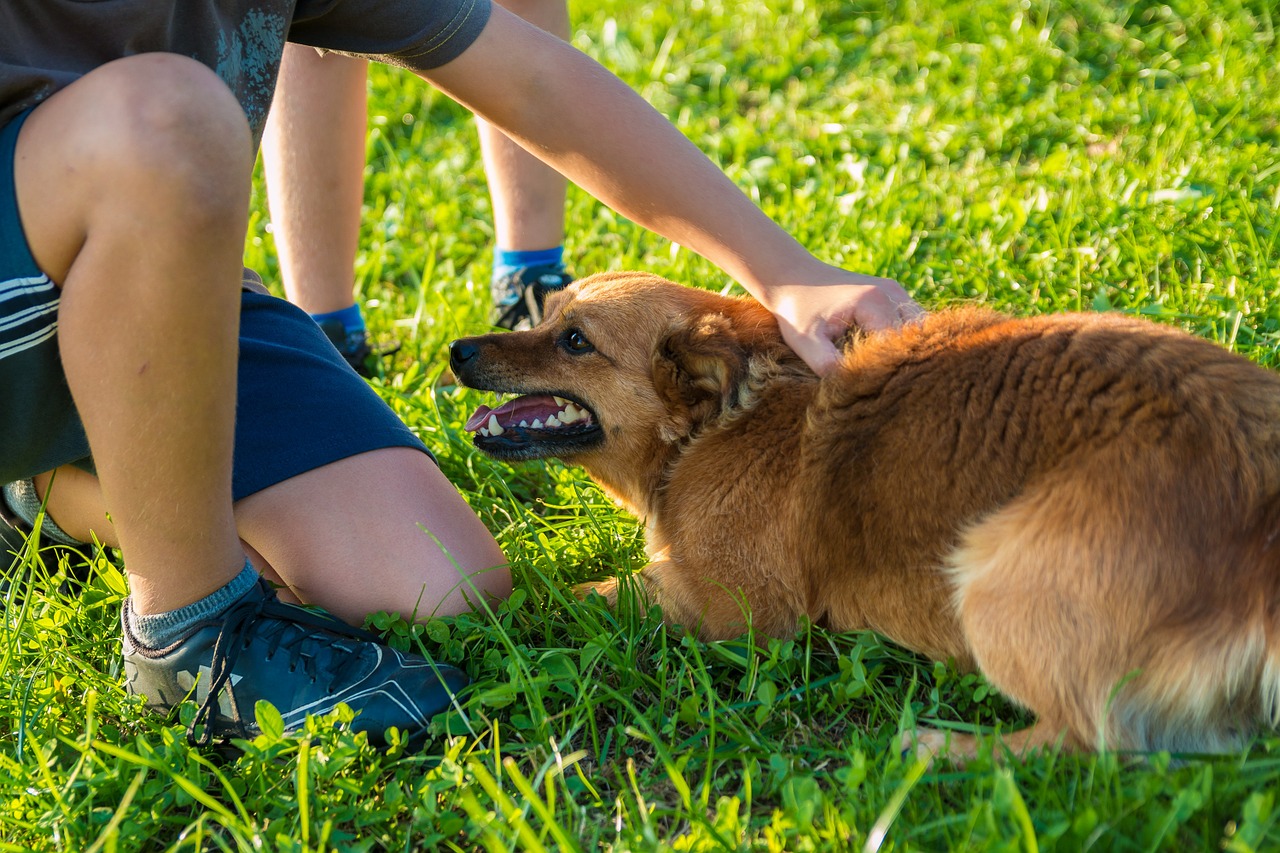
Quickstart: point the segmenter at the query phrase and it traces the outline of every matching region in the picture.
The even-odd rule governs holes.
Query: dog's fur
[[[643,274],[590,276],[549,300],[544,323],[530,331],[490,335],[454,342],[453,371],[469,387],[524,394],[554,393],[591,411],[562,441],[554,431],[509,427],[502,436],[476,436],[477,447],[503,459],[561,456],[583,465],[595,480],[646,523],[650,561],[638,577],[668,618],[713,639],[738,635],[747,623],[773,636],[793,632],[801,615],[835,630],[873,629],[913,651],[979,668],[994,686],[1038,715],[1037,725],[1003,739],[1015,751],[1057,741],[1076,749],[1223,751],[1236,749],[1261,727],[1277,725],[1280,699],[1280,377],[1206,341],[1150,322],[1107,314],[1012,319],[978,308],[940,312],[901,330],[853,338],[838,370],[821,381],[784,345],[772,316],[753,300],[727,298]],[[973,738],[948,738],[954,757],[974,754]],[[616,601],[616,579],[592,586]],[[921,735],[931,749],[942,745],[939,732]]]

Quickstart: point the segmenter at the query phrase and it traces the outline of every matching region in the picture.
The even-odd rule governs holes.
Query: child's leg
[[[367,61],[336,55],[321,56],[309,46],[286,46],[275,97],[263,139],[263,162],[284,290],[290,300],[311,314],[336,312],[353,305],[353,271],[358,245],[363,187],[367,118],[366,95]]]
[[[461,612],[480,595],[506,596],[510,583],[503,555],[487,530],[393,411],[346,365],[306,314],[283,300],[246,292],[242,301],[233,496],[238,530],[259,568],[286,585],[296,599],[321,606],[356,625],[373,611],[388,610],[421,617]],[[46,478],[36,478],[39,494],[48,496],[48,514],[70,535],[86,541],[92,532],[107,545],[115,545],[115,533],[108,524],[109,510],[93,478],[74,468],[63,467],[46,493]]]
[[[257,568],[287,588],[281,596],[322,607],[357,626],[371,613],[384,610],[420,618],[464,612],[480,596],[505,597],[510,592],[510,576],[502,553],[483,524],[426,454],[407,447],[390,447],[358,454],[298,475],[242,499],[234,506],[239,532]],[[67,533],[83,542],[95,537],[110,548],[118,545],[96,478],[69,465],[58,470],[49,494],[48,512]],[[42,495],[49,477],[36,478]]]
[[[242,536],[301,601],[319,605],[357,626],[369,614],[383,609],[421,618],[462,613],[483,597],[506,597],[511,587],[504,557],[481,522],[427,455],[409,448],[393,447],[360,454],[302,474],[239,501],[235,509]]]
[[[497,245],[502,249],[519,251],[542,250],[560,246],[564,239],[566,180],[558,173],[506,137],[502,132],[477,118],[493,210]],[[547,32],[567,41],[571,37],[567,4],[562,0],[499,0],[501,5]]]
[[[244,562],[231,511],[231,470],[239,284],[253,147],[245,116],[225,85],[208,69],[182,57],[152,54],[116,61],[95,70],[38,106],[20,130],[14,164],[17,201],[29,246],[38,265],[62,288],[58,338],[65,373],[95,455],[100,479],[126,559],[135,611],[143,614],[176,608],[216,590],[239,572]]]

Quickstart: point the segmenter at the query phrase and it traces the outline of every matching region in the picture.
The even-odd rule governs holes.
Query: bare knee
[[[387,610],[422,619],[465,612],[486,599],[506,597],[512,584],[503,552],[475,514],[424,453],[406,448],[385,448],[340,460],[286,480],[237,502],[236,513],[240,535],[270,564],[300,600],[321,606],[356,624],[372,611]]]
[[[247,204],[248,183],[253,163],[253,142],[244,112],[229,89],[215,73],[198,62],[175,54],[141,54],[100,68],[97,120],[101,131],[96,137],[100,153],[94,161],[110,167],[116,176],[145,182],[154,189],[196,202],[192,212],[216,216]]]
[[[109,246],[142,239],[170,245],[231,245],[243,240],[254,151],[246,117],[230,91],[213,72],[190,59],[168,54],[146,54],[108,63],[51,96],[34,110],[20,131],[14,172],[19,208],[31,250],[40,268],[62,286],[83,248],[101,236]]]

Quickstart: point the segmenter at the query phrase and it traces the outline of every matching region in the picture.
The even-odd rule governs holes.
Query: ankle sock
[[[495,248],[492,280],[496,281],[523,268],[537,266],[550,266],[558,269],[563,267],[564,246],[557,246],[550,249],[519,251]]]
[[[335,321],[340,322],[348,338],[355,334],[363,334],[366,330],[366,326],[361,309],[358,303],[354,303],[348,307],[337,311],[316,313],[310,315],[319,324]]]
[[[218,615],[226,610],[258,582],[259,576],[246,559],[245,565],[239,574],[225,585],[209,595],[181,608],[156,614],[139,615],[132,612],[129,599],[125,600],[124,615],[127,629],[133,639],[146,648],[153,650],[163,649],[181,640],[195,625]]]
[[[35,522],[42,509],[42,502],[31,479],[24,479],[4,484],[0,492],[0,497],[11,512],[30,527],[34,527]],[[60,528],[46,512],[42,522],[40,534],[42,538],[52,543],[69,546],[78,546],[86,544],[72,537]]]

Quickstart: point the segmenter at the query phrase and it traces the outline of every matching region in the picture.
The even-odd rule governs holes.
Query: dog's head
[[[467,423],[476,447],[496,458],[511,460],[557,457],[583,464],[596,479],[635,508],[638,494],[675,447],[711,422],[749,406],[759,377],[780,367],[807,369],[783,343],[772,315],[752,299],[724,297],[641,273],[610,273],[587,277],[548,298],[543,323],[531,330],[459,339],[451,345],[451,366],[458,380],[469,387],[518,396],[494,408],[482,406]]]

